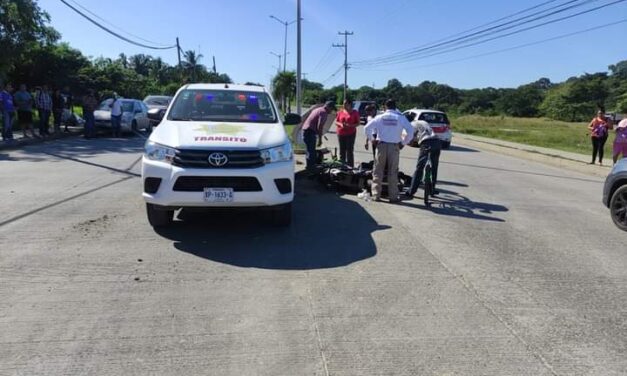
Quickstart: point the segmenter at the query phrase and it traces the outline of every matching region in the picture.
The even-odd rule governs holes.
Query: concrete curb
[[[537,162],[589,175],[601,177],[606,177],[609,173],[611,169],[611,157],[606,160],[607,165],[601,166],[588,164],[589,158],[584,155],[546,148],[536,147],[528,145],[487,138],[456,133],[452,144],[461,144],[465,146],[474,147],[485,151],[489,151]]]

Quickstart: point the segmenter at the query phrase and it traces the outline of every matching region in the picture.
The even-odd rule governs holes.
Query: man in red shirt
[[[356,136],[356,129],[360,122],[360,116],[358,111],[353,109],[353,101],[349,99],[344,99],[343,107],[337,114],[335,123],[338,137],[340,153],[339,159],[344,163],[351,167],[354,167],[354,147]]]
[[[335,110],[335,103],[329,100],[325,105],[312,111],[305,121],[302,127],[303,135],[303,140],[306,146],[307,151],[306,158],[306,167],[308,172],[312,173],[316,165],[316,147],[321,145],[324,128],[328,114]],[[318,140],[316,143],[316,137]]]

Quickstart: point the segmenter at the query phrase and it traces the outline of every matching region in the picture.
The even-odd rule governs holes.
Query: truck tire
[[[174,210],[161,210],[156,207],[158,206],[148,203],[146,205],[146,211],[149,223],[154,228],[158,228],[167,226],[171,224],[173,220]]]
[[[278,206],[272,209],[271,218],[273,225],[277,227],[286,227],[290,226],[292,217],[292,203],[282,205]]]

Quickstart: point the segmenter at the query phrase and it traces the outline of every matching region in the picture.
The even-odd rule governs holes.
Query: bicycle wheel
[[[433,185],[431,175],[431,166],[427,165],[425,169],[424,190],[424,197],[423,199],[425,206],[430,206],[430,198],[433,192]]]

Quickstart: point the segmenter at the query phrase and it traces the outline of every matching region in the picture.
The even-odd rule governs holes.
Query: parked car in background
[[[359,112],[360,116],[360,121],[362,125],[366,124],[367,118],[367,116],[365,110],[367,106],[371,104],[373,105],[378,109],[376,102],[372,101],[364,101],[358,100],[360,101],[354,101],[353,104],[353,108]]]
[[[610,214],[613,221],[617,227],[627,232],[627,158],[623,158],[616,163],[606,179],[603,192],[603,202],[610,210]]]
[[[450,147],[452,139],[452,132],[451,125],[446,113],[440,111],[423,109],[411,109],[403,112],[404,116],[410,113],[414,115],[415,119],[425,121],[429,124],[438,137],[442,142],[442,148],[447,149]]]
[[[169,96],[155,95],[150,95],[143,99],[143,103],[148,107],[148,112],[154,115],[150,117],[158,117],[162,118],[170,103],[173,97]],[[160,122],[150,119],[150,128],[157,126]]]
[[[122,132],[129,132],[141,130],[147,130],[150,128],[150,124],[148,116],[148,108],[142,101],[135,99],[125,99],[123,98],[119,101],[122,101],[122,113],[121,128]],[[96,127],[111,128],[111,106],[113,102],[112,97],[101,102],[94,114]]]

